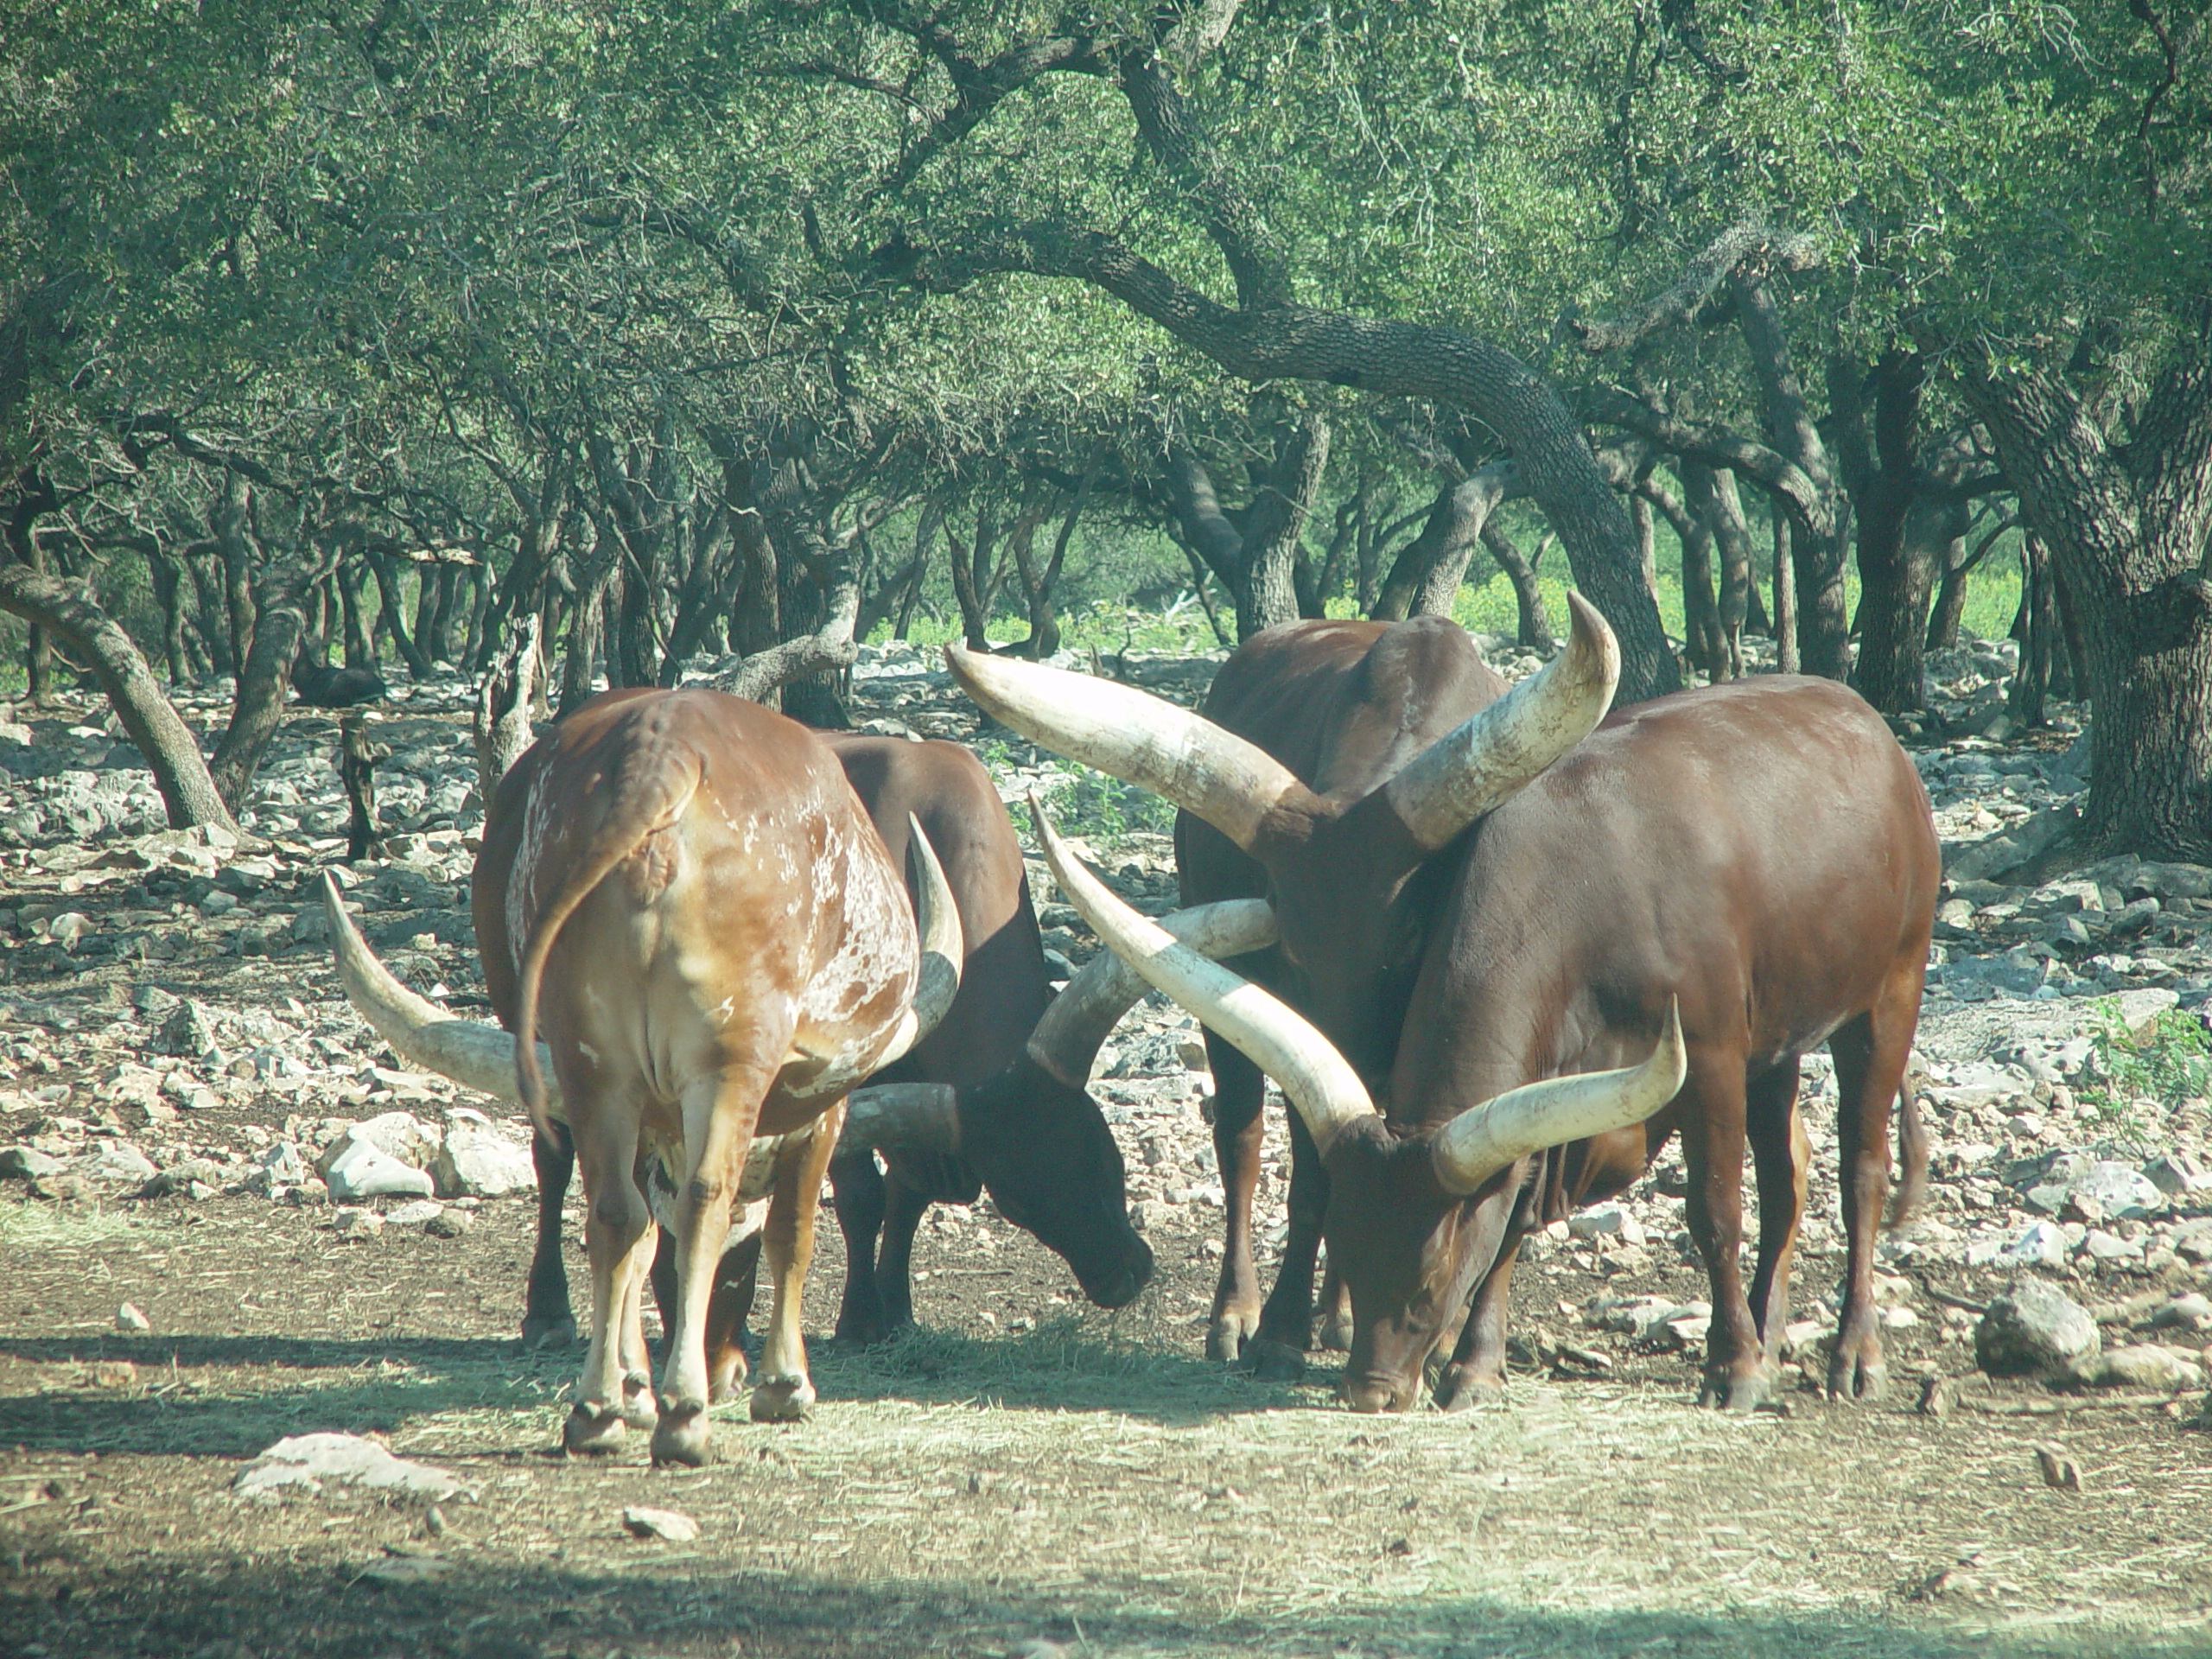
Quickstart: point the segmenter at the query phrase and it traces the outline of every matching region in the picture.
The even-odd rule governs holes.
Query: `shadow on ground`
[[[656,1572],[474,1571],[461,1564],[433,1582],[393,1586],[362,1578],[357,1567],[308,1571],[275,1563],[215,1573],[168,1567],[56,1594],[70,1579],[38,1570],[0,1586],[0,1650],[78,1656],[168,1655],[182,1659],[405,1655],[451,1659],[543,1659],[572,1653],[663,1659],[734,1655],[873,1659],[887,1655],[999,1655],[1043,1637],[1088,1659],[1141,1655],[1192,1659],[1217,1655],[1439,1659],[1666,1655],[1764,1659],[1866,1656],[1870,1659],[2025,1659],[2093,1654],[2120,1659],[2174,1659],[2212,1651],[2202,1637],[2168,1642],[2080,1630],[2024,1634],[1920,1625],[1899,1620],[1697,1617],[1657,1611],[1567,1615],[1466,1600],[1433,1600],[1363,1616],[1277,1618],[1250,1611],[1204,1624],[1147,1614],[1135,1586],[1105,1586],[1075,1598],[931,1582],[832,1584],[799,1575],[695,1571],[671,1561]]]

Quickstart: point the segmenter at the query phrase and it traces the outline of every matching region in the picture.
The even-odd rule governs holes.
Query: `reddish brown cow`
[[[801,1415],[813,1401],[798,1321],[817,1197],[852,1086],[908,1051],[952,1001],[962,953],[956,909],[925,838],[915,838],[924,868],[925,955],[895,866],[830,749],[798,723],[719,692],[628,690],[597,697],[546,736],[501,792],[504,929],[524,943],[512,984],[488,973],[496,1005],[511,996],[515,1035],[416,1010],[405,1051],[465,1081],[521,1095],[543,1141],[563,1126],[574,1141],[589,1202],[585,1233],[594,1277],[589,1355],[563,1442],[575,1452],[611,1448],[627,1422],[653,1417],[656,1461],[702,1462],[709,1449],[709,1300],[727,1242],[733,1201],[768,1196],[765,1234],[775,1298],[751,1411],[757,1420]],[[641,1186],[664,1185],[676,1241],[674,1300],[658,1412],[648,1384],[639,1309],[658,1227]],[[542,1014],[559,1097],[549,1095],[535,1034]]]
[[[1353,785],[1319,794],[1262,747],[1140,694],[956,653],[956,671],[995,715],[1043,743],[1168,793],[1264,867],[1295,991],[1347,1056],[1255,986],[1235,993],[1294,1022],[1259,1048],[1300,1107],[1329,1179],[1325,1236],[1351,1299],[1354,1328],[1346,1394],[1363,1409],[1410,1405],[1424,1362],[1474,1300],[1439,1393],[1461,1404],[1502,1382],[1506,1284],[1521,1232],[1540,1219],[1620,1190],[1677,1131],[1690,1169],[1690,1220],[1714,1287],[1705,1396],[1746,1408],[1770,1389],[1804,1176],[1795,1109],[1800,1055],[1827,1040],[1840,1080],[1849,1279],[1829,1386],[1840,1396],[1873,1392],[1883,1378],[1872,1291],[1872,1246],[1889,1177],[1888,1124],[1915,1024],[1939,873],[1932,818],[1916,772],[1872,709],[1829,682],[1766,677],[1624,710],[1577,744],[1611,691],[1610,639],[1594,613],[1576,601],[1576,642],[1559,664],[1436,743],[1397,743],[1404,765],[1352,770]],[[1761,1186],[1761,1254],[1749,1299],[1739,1279],[1741,1163],[1748,1136]],[[1418,725],[1426,689],[1402,683],[1370,691],[1370,739]],[[1669,1107],[1667,1020],[1677,1003],[1688,1082]],[[1217,995],[1185,1003],[1234,1039]],[[1909,1192],[1917,1185],[1919,1149],[1907,1104]],[[1316,1090],[1317,1052],[1335,1064],[1336,1082]],[[1386,1106],[1373,1112],[1361,1072]]]

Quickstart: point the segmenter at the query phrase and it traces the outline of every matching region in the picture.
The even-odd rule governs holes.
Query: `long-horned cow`
[[[897,863],[908,853],[911,815],[939,858],[966,950],[957,991],[938,1027],[849,1098],[845,1128],[830,1168],[849,1262],[837,1328],[841,1338],[869,1340],[911,1320],[910,1249],[916,1224],[930,1201],[970,1201],[980,1179],[1007,1216],[1065,1257],[1088,1295],[1104,1306],[1124,1306],[1149,1280],[1153,1255],[1129,1224],[1121,1154],[1084,1085],[1092,1059],[1114,1023],[1147,988],[1109,952],[1096,957],[1057,998],[1052,998],[1019,844],[986,771],[958,745],[823,734]],[[487,1026],[455,1020],[408,989],[377,961],[334,900],[332,936],[340,977],[354,1006],[404,1056],[480,1089],[518,1100],[512,1036]],[[520,845],[524,809],[553,752],[542,743],[518,759],[493,794],[474,879],[477,938],[493,1007],[506,1027],[515,1024],[518,957],[505,904]],[[540,1223],[523,1321],[525,1346],[564,1341],[572,1331],[560,1221],[574,1160],[564,1134],[536,1137]],[[758,1204],[732,1231],[711,1301],[706,1340],[713,1400],[731,1398],[747,1374],[741,1339],[761,1243]],[[1273,917],[1263,904],[1246,900],[1176,914],[1166,925],[1209,954],[1245,952],[1273,938]],[[673,1231],[664,1229],[652,1277],[671,1324],[676,1304]],[[563,1116],[557,1086],[548,1099],[550,1116]],[[652,1179],[647,1196],[666,1200],[665,1184]]]
[[[1826,1040],[1836,1061],[1848,1273],[1828,1386],[1839,1396],[1873,1393],[1884,1378],[1872,1285],[1874,1241],[1889,1181],[1889,1123],[1916,1023],[1940,868],[1929,808],[1916,772],[1877,715],[1851,692],[1827,682],[1770,676],[1604,714],[1615,676],[1610,633],[1578,597],[1569,649],[1539,676],[1438,736],[1421,652],[1375,628],[1350,668],[1335,625],[1298,625],[1248,642],[1221,676],[1244,707],[1288,709],[1306,684],[1364,677],[1300,756],[1123,688],[953,651],[960,679],[995,716],[1046,746],[1166,794],[1261,868],[1279,925],[1285,990],[1314,1023],[1223,968],[1169,983],[1160,964],[1182,961],[1075,870],[1060,875],[1073,900],[1140,970],[1231,1041],[1256,1007],[1288,1023],[1244,1046],[1284,1084],[1326,1174],[1323,1233],[1352,1302],[1347,1398],[1367,1410],[1411,1405],[1427,1356],[1458,1334],[1438,1397],[1461,1405],[1503,1384],[1507,1282],[1526,1229],[1626,1186],[1677,1132],[1689,1167],[1689,1222],[1713,1284],[1704,1397],[1744,1409],[1770,1390],[1807,1170],[1796,1105],[1800,1056]],[[1762,1200],[1758,1262],[1748,1297],[1740,1275],[1742,1160],[1748,1138]],[[1287,1251],[1276,1300],[1306,1319],[1313,1263]],[[1908,1099],[1904,1118],[1908,1203],[1925,1159]]]
[[[541,740],[530,766],[512,771],[494,809],[515,831],[500,897],[507,937],[522,941],[511,983],[493,982],[495,1006],[511,996],[514,1035],[473,1022],[419,1017],[403,1051],[464,1082],[523,1099],[543,1141],[572,1138],[588,1200],[585,1236],[593,1274],[589,1350],[563,1442],[573,1452],[610,1450],[629,1425],[652,1419],[654,1459],[697,1464],[709,1454],[709,1311],[736,1198],[767,1199],[764,1232],[774,1299],[750,1411],[757,1421],[802,1415],[813,1401],[799,1320],[818,1192],[854,1086],[907,1052],[941,1019],[957,992],[962,943],[956,906],[925,837],[916,833],[921,934],[896,866],[829,747],[799,723],[720,692],[632,690],[597,697]],[[642,1335],[642,1294],[659,1230],[643,1188],[663,1187],[675,1237],[674,1307],[657,1408]],[[543,1075],[548,1050],[558,1099]]]

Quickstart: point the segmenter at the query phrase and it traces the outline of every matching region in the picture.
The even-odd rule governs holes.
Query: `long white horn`
[[[1308,793],[1296,776],[1264,751],[1199,715],[1117,682],[968,650],[957,643],[945,647],[950,669],[967,693],[991,715],[1052,751],[1150,791],[1200,817],[1249,851],[1268,813],[1287,798]]]
[[[840,1141],[841,1153],[868,1149],[957,1154],[961,1146],[957,1088],[950,1084],[925,1083],[873,1084],[853,1090],[847,1098],[847,1111]]]
[[[1551,1078],[1508,1091],[1460,1114],[1438,1130],[1432,1143],[1432,1157],[1438,1180],[1446,1192],[1462,1195],[1472,1192],[1497,1171],[1535,1152],[1642,1122],[1670,1103],[1683,1084],[1687,1063],[1677,1000],[1671,998],[1665,1024],[1653,1055],[1640,1066]]]
[[[1440,849],[1573,748],[1605,716],[1620,674],[1619,652],[1613,634],[1596,609],[1577,594],[1568,594],[1572,632],[1567,645],[1552,663],[1425,750],[1384,785],[1390,805],[1420,845],[1431,851]]]
[[[1100,951],[1068,984],[1039,1020],[1027,1043],[1028,1054],[1039,1066],[1072,1088],[1084,1088],[1093,1059],[1111,1030],[1148,988],[1142,977],[1111,950]],[[1160,926],[1179,941],[1208,958],[1242,956],[1274,944],[1278,933],[1271,905],[1262,899],[1224,900],[1178,911],[1159,919]]]
[[[1037,834],[1060,888],[1106,945],[1142,977],[1232,1043],[1281,1086],[1324,1152],[1344,1127],[1376,1109],[1355,1071],[1321,1033],[1270,994],[1175,940],[1168,931],[1127,906],[1080,864],[1056,835],[1033,793],[1029,800]]]
[[[914,998],[892,1047],[878,1063],[879,1069],[889,1066],[931,1033],[946,1015],[957,995],[965,952],[963,931],[957,907],[939,861],[917,817],[910,813],[908,855],[920,938],[920,962]]]
[[[334,880],[325,872],[323,895],[338,974],[353,1008],[403,1057],[423,1068],[486,1094],[519,1103],[522,1095],[516,1076],[516,1039],[497,1026],[457,1018],[409,989],[374,955],[351,922]],[[549,1111],[558,1120],[563,1113],[549,1050],[540,1044],[541,1069],[546,1079]]]

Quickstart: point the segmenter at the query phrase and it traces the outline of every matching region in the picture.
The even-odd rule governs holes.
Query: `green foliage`
[[[2161,1011],[2139,1035],[2122,1018],[2117,999],[2103,998],[2091,1005],[2092,1081],[2084,1086],[2080,1097],[2111,1125],[2139,1141],[2148,1133],[2136,1116],[2136,1103],[2147,1098],[2166,1106],[2212,1091],[2212,1039],[2197,1013],[2174,1008]]]

